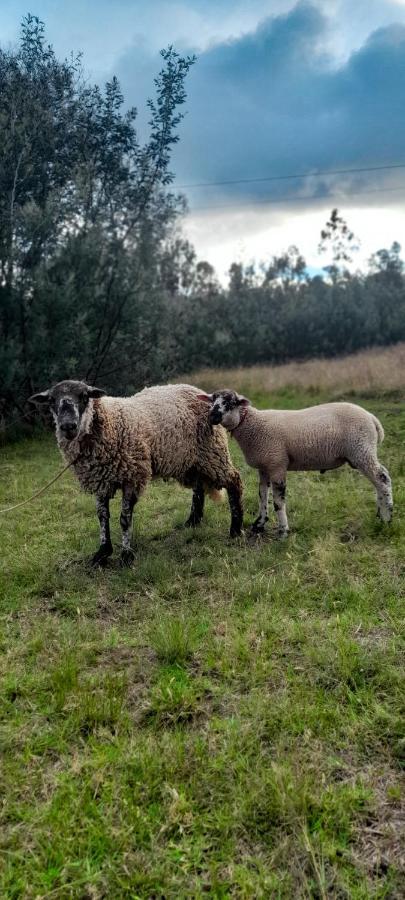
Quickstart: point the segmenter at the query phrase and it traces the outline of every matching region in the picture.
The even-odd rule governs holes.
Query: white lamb
[[[211,404],[210,417],[212,424],[222,424],[237,440],[248,464],[259,471],[260,478],[259,493],[260,501],[259,514],[252,527],[255,532],[262,532],[268,517],[268,491],[271,484],[275,512],[277,513],[279,536],[287,536],[288,524],[285,501],[287,471],[331,470],[347,463],[364,474],[374,485],[377,495],[377,514],[386,522],[391,521],[393,506],[391,480],[387,470],[377,459],[377,444],[384,439],[383,427],[376,417],[359,406],[344,402],[328,403],[299,410],[259,410],[251,406],[249,399],[229,390],[223,390],[210,394],[201,394],[200,399]]]

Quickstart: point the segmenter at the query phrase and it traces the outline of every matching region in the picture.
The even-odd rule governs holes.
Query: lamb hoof
[[[235,528],[231,527],[229,535],[231,539],[234,539],[243,535],[243,529],[242,527],[238,528]]]
[[[120,563],[122,568],[128,568],[132,566],[135,559],[135,555],[132,549],[128,548],[121,551]]]
[[[289,530],[287,529],[282,529],[277,532],[277,536],[279,540],[283,540],[287,539],[289,534]]]
[[[386,509],[381,509],[377,510],[377,518],[381,521],[386,524],[390,523],[392,521],[393,511],[392,509],[388,508]]]
[[[112,546],[101,546],[98,550],[93,556],[90,563],[91,567],[96,568],[98,567],[103,568],[107,565],[108,559],[112,554],[113,550]]]

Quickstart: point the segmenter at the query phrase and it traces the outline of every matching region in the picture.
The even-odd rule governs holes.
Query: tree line
[[[221,286],[211,265],[197,259],[193,246],[180,234],[185,199],[171,191],[170,159],[186,97],[185,83],[193,58],[179,56],[172,48],[162,51],[162,68],[155,80],[155,98],[149,100],[150,134],[143,144],[138,138],[135,109],[126,110],[118,81],[114,78],[102,89],[85,81],[80,57],[59,61],[45,39],[44,25],[33,15],[23,20],[19,45],[11,50],[0,49],[0,417],[4,422],[25,410],[26,397],[50,383],[68,377],[85,379],[122,394],[203,366],[236,366],[340,354],[375,344],[385,344],[405,339],[405,279],[399,244],[375,253],[366,272],[349,273],[347,266],[357,241],[336,209],[321,233],[320,247],[330,259],[323,272],[310,277],[304,260],[295,246],[257,266],[231,265],[228,286]]]

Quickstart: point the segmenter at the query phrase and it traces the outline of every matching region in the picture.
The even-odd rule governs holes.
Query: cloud
[[[227,180],[371,165],[405,161],[405,120],[403,113],[405,74],[405,24],[388,24],[375,30],[360,46],[339,63],[330,51],[341,1],[332,18],[325,17],[319,4],[300,3],[285,13],[265,19],[251,32],[219,42],[201,53],[188,81],[187,115],[181,126],[181,140],[175,152],[174,163],[178,183]],[[352,190],[393,184],[401,179],[400,171],[389,177],[375,174],[314,180],[224,187],[188,192],[191,208],[206,204],[272,197],[323,194],[327,188]],[[135,56],[128,52],[120,61],[118,71],[127,94],[130,88]],[[151,59],[143,60],[141,94],[151,82]]]
[[[200,181],[221,181],[270,175],[401,162],[405,156],[405,121],[403,114],[405,62],[405,0],[323,0],[295,3],[291,0],[202,0],[118,0],[99,0],[95,16],[95,0],[72,0],[68,6],[60,0],[37,0],[35,12],[45,20],[49,37],[60,54],[83,47],[85,64],[100,81],[114,72],[120,77],[127,102],[139,106],[141,129],[147,121],[146,98],[153,90],[153,79],[160,66],[158,48],[172,42],[183,52],[197,51],[200,58],[188,77],[186,117],[180,127],[180,140],[172,161],[178,184]],[[402,180],[400,170],[391,176],[375,174],[279,183],[222,187],[188,192],[191,207],[281,197],[324,195],[326,189],[348,192],[368,187],[390,187]],[[16,35],[25,0],[4,0],[1,28],[4,41]]]
[[[303,254],[310,269],[319,270],[330,261],[317,251],[321,231],[330,215],[330,206],[315,203],[310,209],[300,208],[291,204],[291,210],[271,207],[269,211],[254,208],[224,213],[215,211],[197,216],[191,216],[186,221],[186,233],[200,255],[214,266],[221,281],[225,284],[231,263],[238,260],[247,265],[251,262],[268,261],[272,256],[284,252],[288,246],[296,244]],[[390,247],[394,240],[400,240],[404,230],[404,216],[401,210],[377,205],[371,208],[357,207],[354,198],[350,207],[344,207],[343,213],[351,228],[361,241],[360,249],[353,259],[353,268],[363,268],[372,254],[382,247]]]
[[[84,63],[91,76],[97,79],[103,78],[113,71],[117,60],[128,55],[132,71],[136,71],[138,44],[147,49],[156,66],[156,57],[160,48],[170,43],[202,49],[231,35],[236,36],[253,29],[268,10],[269,0],[251,0],[248,4],[243,0],[147,0],[71,0],[68,4],[63,0],[35,0],[34,14],[39,16],[46,24],[47,34],[58,53],[63,55],[73,51],[84,51]],[[1,0],[0,40],[3,44],[17,40],[21,20],[29,8],[25,0]],[[284,11],[291,6],[294,0],[272,0],[273,13]]]

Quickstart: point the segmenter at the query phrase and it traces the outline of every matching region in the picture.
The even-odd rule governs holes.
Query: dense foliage
[[[33,392],[65,377],[82,377],[120,393],[202,366],[236,366],[321,355],[329,356],[405,339],[405,279],[398,243],[373,255],[367,273],[350,274],[347,265],[356,247],[356,239],[336,209],[321,234],[320,250],[325,253],[325,272],[310,278],[303,257],[295,247],[255,268],[232,264],[227,288],[220,285],[210,264],[197,260],[193,247],[180,235],[179,220],[185,201],[171,192],[170,156],[185,99],[184,82],[193,59],[180,57],[172,48],[162,51],[163,69],[155,80],[156,100],[149,100],[150,134],[145,144],[140,143],[136,128],[136,109],[125,111],[119,83],[114,77],[103,90],[84,81],[79,57],[60,62],[46,42],[42,23],[30,15],[23,21],[20,45],[14,50],[0,50],[0,417],[6,419],[23,411],[26,398]]]
[[[324,275],[308,276],[303,258],[295,247],[258,268],[232,264],[228,288],[223,290],[216,281],[214,271],[206,262],[190,266],[190,253],[184,245],[175,247],[176,265],[165,274],[167,302],[174,305],[177,314],[176,337],[177,356],[174,365],[184,371],[203,366],[244,366],[260,363],[348,353],[367,346],[391,343],[405,339],[405,289],[404,266],[400,256],[400,246],[396,243],[388,250],[381,250],[370,259],[369,272],[352,274],[338,263],[335,253]]]
[[[193,59],[180,57],[172,48],[162,52],[163,70],[155,80],[156,100],[149,100],[150,135],[145,145],[139,142],[135,126],[136,110],[124,111],[120,86],[114,77],[103,90],[84,81],[79,58],[58,62],[52,48],[46,45],[43,23],[30,15],[23,21],[20,45],[16,50],[0,51],[0,394],[4,414],[21,403],[37,386],[70,374],[97,380],[98,372],[131,363],[135,382],[149,376],[149,355],[153,360],[153,375],[159,367],[155,336],[164,297],[157,289],[157,252],[182,201],[167,190],[172,178],[169,169],[171,147],[177,140],[176,128],[181,118],[179,107],[185,101],[184,81]]]

